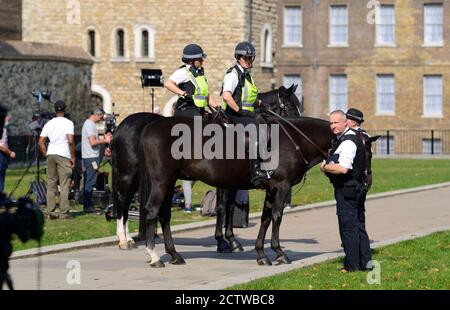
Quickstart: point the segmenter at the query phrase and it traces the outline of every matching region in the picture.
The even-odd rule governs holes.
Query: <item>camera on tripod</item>
[[[51,99],[52,91],[44,91],[38,90],[34,90],[30,93],[37,99],[38,103],[40,103],[45,99],[51,102]]]
[[[52,91],[42,91],[38,89],[31,92],[32,96],[36,98],[36,102],[38,106],[38,111],[33,115],[32,119],[28,125],[34,136],[38,136],[45,124],[55,116],[55,113],[51,113],[46,111],[41,111],[41,106],[43,99],[47,100],[51,102]]]
[[[106,135],[106,133],[111,133],[113,134],[117,126],[116,123],[116,116],[114,112],[112,113],[106,113],[104,117],[105,123],[105,127],[104,131]]]

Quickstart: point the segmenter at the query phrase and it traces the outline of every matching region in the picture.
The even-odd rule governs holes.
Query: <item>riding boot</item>
[[[257,159],[252,159],[250,160],[251,170],[251,180],[254,186],[259,186],[265,181],[269,179],[273,173],[273,171],[262,171],[261,168],[261,163],[259,158]]]

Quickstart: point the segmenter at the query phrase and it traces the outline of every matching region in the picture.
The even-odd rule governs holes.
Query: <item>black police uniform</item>
[[[364,183],[365,165],[365,159],[364,146],[360,138],[349,129],[339,138],[334,140],[327,163],[332,162],[339,163],[339,154],[334,154],[343,141],[351,140],[357,147],[356,153],[353,162],[353,169],[351,169],[345,174],[336,174],[326,173],[335,189],[335,197],[337,204],[337,212],[340,235],[346,256],[343,267],[349,271],[362,270],[367,270],[367,264],[371,259],[369,240],[365,227],[364,208],[360,209],[361,202],[365,197]]]

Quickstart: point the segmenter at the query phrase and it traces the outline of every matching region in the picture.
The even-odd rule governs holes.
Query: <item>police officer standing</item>
[[[370,270],[371,266],[371,261],[369,239],[364,226],[361,226],[358,220],[358,203],[364,193],[364,183],[365,160],[364,146],[362,141],[357,135],[355,131],[347,127],[346,118],[346,114],[340,110],[335,110],[330,115],[330,127],[332,131],[336,136],[332,143],[329,158],[321,164],[320,168],[329,178],[334,187],[340,236],[344,248],[345,258],[343,272],[362,270]]]
[[[216,106],[215,102],[210,101],[208,81],[207,80],[204,73],[203,62],[207,56],[199,45],[195,44],[189,44],[184,47],[183,51],[182,60],[184,64],[174,72],[164,84],[165,88],[178,95],[179,97],[175,107],[174,116],[185,116],[190,117],[202,115],[206,106],[210,103],[212,106]]]
[[[252,43],[244,41],[237,44],[234,54],[237,63],[233,67],[228,69],[223,82],[222,94],[224,102],[224,108],[229,118],[236,124],[241,124],[245,126],[249,124],[255,125],[258,137],[250,137],[253,144],[258,154],[259,123],[254,112],[255,106],[257,102],[258,90],[251,74],[251,69],[256,56],[256,50]],[[257,186],[261,185],[263,181],[269,179],[273,171],[261,171],[261,159],[257,153],[257,158],[250,158],[251,174],[251,178],[253,185]]]

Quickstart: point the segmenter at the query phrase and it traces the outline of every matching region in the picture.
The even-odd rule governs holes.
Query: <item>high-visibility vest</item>
[[[198,108],[203,108],[207,106],[209,91],[208,83],[206,77],[203,75],[198,75],[196,78],[188,67],[184,67],[191,83],[194,85],[194,92],[192,96],[195,106],[200,107]]]
[[[240,108],[253,112],[254,110],[254,103],[256,102],[258,94],[258,90],[251,75],[249,75],[251,81],[245,78],[245,76],[240,70],[237,66],[236,66],[226,72],[229,73],[231,72],[237,75],[239,80],[238,85],[235,90],[233,94],[233,98]],[[224,100],[223,105],[223,109],[226,109],[227,104]]]

